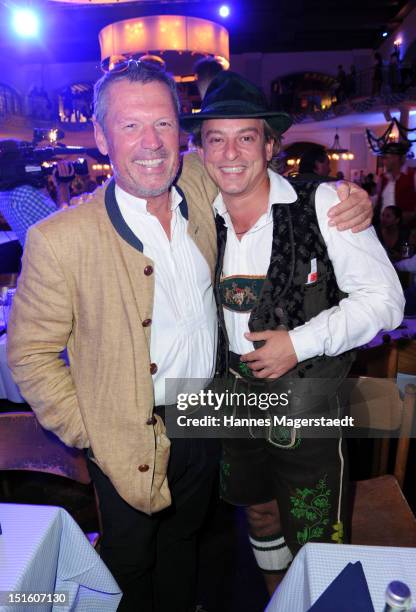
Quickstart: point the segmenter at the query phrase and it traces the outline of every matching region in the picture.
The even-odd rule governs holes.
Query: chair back
[[[351,395],[350,415],[354,420],[354,428],[372,429],[387,432],[394,432],[398,440],[395,460],[394,475],[402,488],[404,479],[408,456],[409,446],[413,426],[416,398],[416,386],[410,384],[406,386],[403,401],[401,398],[397,387],[394,382],[388,379],[377,379],[360,377]]]
[[[15,288],[17,284],[18,273],[0,273],[0,287],[6,287]]]
[[[78,449],[68,447],[51,432],[45,430],[41,427],[33,413],[27,412],[14,412],[10,413],[0,413],[0,470],[23,470],[53,474],[71,479],[83,484],[89,484],[91,480],[88,471],[84,452]]]
[[[355,361],[352,366],[351,375],[384,378],[396,378],[397,374],[398,360],[398,348],[396,342],[387,342],[378,346],[362,349],[357,351]]]
[[[398,357],[398,372],[403,374],[407,374],[416,376],[416,340],[404,339],[399,342]]]

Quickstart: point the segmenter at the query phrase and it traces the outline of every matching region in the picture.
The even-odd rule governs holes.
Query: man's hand
[[[351,229],[353,233],[357,233],[366,229],[371,225],[373,214],[372,204],[368,193],[360,187],[354,183],[343,181],[337,181],[337,192],[340,199],[340,203],[330,209],[328,215],[330,219],[329,225],[334,226],[341,231]]]
[[[241,356],[241,361],[246,363],[252,371],[254,376],[258,378],[277,378],[283,375],[294,367],[298,362],[294,348],[288,332],[283,330],[278,330],[274,331],[268,331],[248,333],[244,334],[247,339],[251,341],[265,341],[265,345],[258,349]]]

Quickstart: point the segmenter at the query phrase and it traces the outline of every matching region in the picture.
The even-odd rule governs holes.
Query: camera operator
[[[67,161],[58,161],[54,170],[53,174],[57,189],[57,204],[53,201],[47,193],[44,177],[32,176],[28,173],[17,180],[11,180],[10,185],[0,190],[0,212],[16,235],[21,246],[24,247],[26,233],[29,227],[57,210],[69,202],[70,197],[69,190],[70,184],[74,176],[74,169],[72,163]],[[20,162],[21,154],[18,141],[12,140],[0,141],[0,163],[5,167],[12,167]]]

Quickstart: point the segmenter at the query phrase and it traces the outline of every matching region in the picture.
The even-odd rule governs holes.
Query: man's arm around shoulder
[[[195,198],[204,205],[211,206],[218,193],[218,188],[209,176],[199,158],[196,152],[185,153],[182,157],[182,168],[180,176],[178,180],[178,186],[183,189],[187,197]]]

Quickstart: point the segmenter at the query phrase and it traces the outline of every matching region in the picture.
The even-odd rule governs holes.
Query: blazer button
[[[151,417],[146,420],[146,424],[149,425],[155,425],[157,421],[155,416],[153,414],[152,417]]]
[[[142,321],[142,325],[143,327],[147,327],[151,325],[152,321],[153,320],[149,318],[147,319],[146,319]]]
[[[146,276],[150,276],[153,272],[153,267],[150,265],[149,265],[144,268],[144,273]]]
[[[147,472],[149,469],[149,465],[145,464],[141,464],[140,466],[139,464],[138,470],[141,472]]]
[[[157,373],[158,369],[157,365],[155,363],[151,363],[150,366],[150,371],[151,375],[153,375]]]

